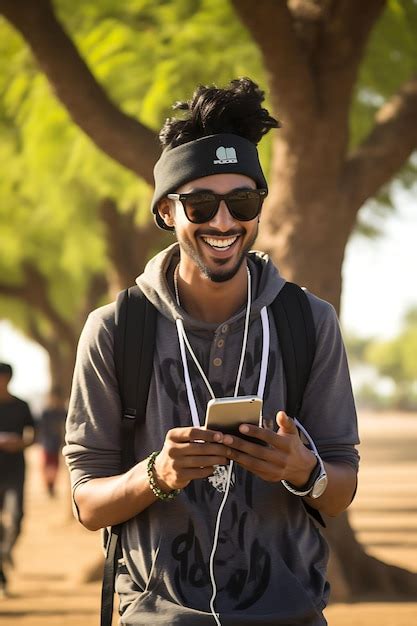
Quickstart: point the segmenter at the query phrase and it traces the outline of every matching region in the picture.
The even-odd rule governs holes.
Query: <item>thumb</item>
[[[293,420],[283,411],[279,411],[276,417],[276,421],[279,428],[278,434],[297,434],[297,428]]]

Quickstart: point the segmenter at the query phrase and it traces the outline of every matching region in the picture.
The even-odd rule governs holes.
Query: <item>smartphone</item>
[[[264,443],[257,439],[250,437],[239,432],[239,425],[243,423],[253,424],[257,426],[262,425],[262,399],[256,396],[240,396],[236,397],[215,398],[209,401],[207,405],[205,424],[205,429],[217,430],[226,434],[230,434],[258,444],[265,445]]]

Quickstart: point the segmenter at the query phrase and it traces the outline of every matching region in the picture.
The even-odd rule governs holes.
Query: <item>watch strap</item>
[[[302,496],[308,495],[313,488],[316,482],[320,476],[322,472],[322,465],[321,460],[318,455],[313,452],[316,457],[316,464],[313,469],[307,481],[304,485],[298,486],[294,485],[288,481],[284,480],[281,481],[288,491],[289,491],[295,495]]]

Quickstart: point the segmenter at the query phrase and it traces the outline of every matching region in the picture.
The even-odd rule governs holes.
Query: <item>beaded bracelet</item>
[[[154,473],[154,466],[156,458],[160,451],[155,451],[148,457],[147,468],[147,474],[150,488],[153,493],[158,499],[163,501],[172,499],[180,493],[181,489],[175,489],[168,493],[164,492],[157,484]]]

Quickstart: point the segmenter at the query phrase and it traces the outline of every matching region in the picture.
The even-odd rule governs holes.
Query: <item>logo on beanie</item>
[[[220,146],[216,151],[217,160],[212,161],[215,164],[220,164],[237,163],[238,161],[235,148],[231,147],[227,147]]]

